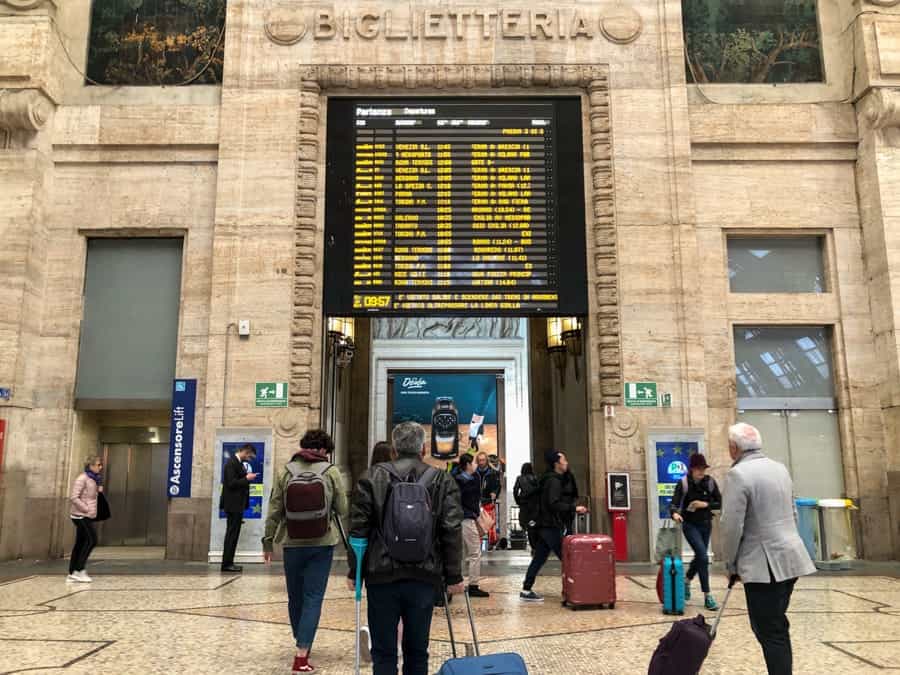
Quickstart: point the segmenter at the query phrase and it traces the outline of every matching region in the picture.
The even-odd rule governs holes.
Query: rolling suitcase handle
[[[476,657],[480,656],[480,646],[478,642],[477,634],[469,597],[467,589],[463,594],[465,599],[468,618],[472,632],[473,644]],[[443,591],[445,611],[446,614],[453,658],[457,658],[457,650],[453,631],[452,622],[446,587]]]
[[[710,629],[710,637],[715,639],[719,624],[722,618],[734,586],[736,579],[734,576],[730,578],[728,587],[717,614]]]

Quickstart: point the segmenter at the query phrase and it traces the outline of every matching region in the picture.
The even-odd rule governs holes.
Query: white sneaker
[[[66,580],[68,582],[79,582],[79,578],[73,573],[67,575]]]
[[[92,582],[92,577],[88,576],[85,570],[75,571],[74,575],[78,578],[76,579],[81,582],[88,583]]]

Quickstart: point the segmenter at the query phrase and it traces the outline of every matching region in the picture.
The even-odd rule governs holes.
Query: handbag
[[[98,492],[97,503],[97,514],[93,520],[96,522],[101,522],[107,520],[111,517],[111,513],[108,501],[103,492]]]
[[[669,556],[681,558],[682,552],[682,535],[681,528],[670,521],[666,521],[663,525],[657,532],[655,552],[657,560],[662,560]]]

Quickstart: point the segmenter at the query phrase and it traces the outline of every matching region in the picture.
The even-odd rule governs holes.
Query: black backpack
[[[382,465],[391,477],[391,484],[384,508],[382,531],[388,554],[395,561],[403,563],[421,563],[425,561],[432,549],[434,537],[434,520],[431,495],[428,488],[438,474],[437,468],[428,467],[421,477],[415,479],[415,471],[411,471],[407,476],[401,476],[394,465],[386,463]]]

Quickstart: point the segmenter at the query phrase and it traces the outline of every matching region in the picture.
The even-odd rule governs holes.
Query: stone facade
[[[545,6],[531,0],[516,7],[476,8],[443,3],[398,6],[340,1],[326,4],[231,0],[228,7],[224,86],[154,88],[84,86],[83,75],[90,11],[89,0],[0,0],[0,361],[0,386],[14,390],[0,410],[8,425],[0,495],[0,557],[60,555],[69,543],[64,501],[79,458],[96,445],[96,425],[116,422],[72,409],[87,236],[173,235],[186,237],[177,373],[200,381],[192,499],[170,503],[169,556],[204,559],[208,539],[214,435],[221,426],[274,427],[277,462],[289,456],[303,430],[322,415],[325,110],[333,95],[577,95],[582,101],[590,314],[586,349],[590,491],[599,514],[605,471],[629,471],[634,479],[629,551],[637,560],[649,556],[644,439],[649,428],[704,429],[715,474],[728,469],[726,430],[737,414],[731,326],[740,322],[831,324],[847,496],[858,500],[861,544],[868,559],[900,558],[900,190],[900,5],[892,0],[819,1],[826,83],[803,85],[686,85],[680,2],[668,0]],[[734,232],[768,234],[801,231],[825,235],[830,293],[796,297],[728,293],[724,235]],[[673,395],[673,408],[629,412],[620,406],[623,381],[653,379]],[[289,381],[291,406],[278,412],[253,407],[255,381]],[[251,319],[250,340],[229,341],[239,317]]]

